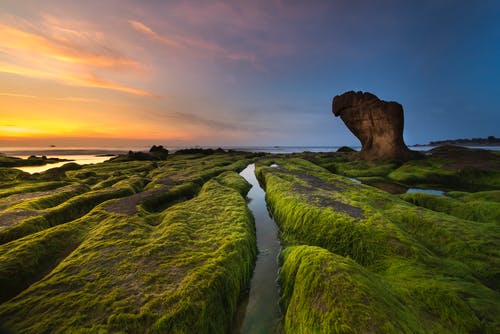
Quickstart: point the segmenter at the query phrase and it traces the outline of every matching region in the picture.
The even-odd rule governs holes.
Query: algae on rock
[[[493,333],[500,329],[500,322],[496,316],[500,311],[500,257],[496,240],[500,237],[497,224],[487,223],[478,224],[449,215],[423,209],[377,189],[350,181],[305,160],[281,158],[273,160],[280,168],[269,168],[270,161],[261,160],[256,171],[261,183],[265,185],[268,204],[281,229],[284,246],[280,281],[283,288],[282,304],[284,311],[285,332],[294,333],[323,332],[336,333],[351,332],[402,333],[426,333],[431,332],[454,333],[476,332]],[[328,279],[322,272],[328,272],[339,279]],[[345,294],[343,285],[349,286],[350,294]]]
[[[35,210],[39,216],[2,229],[4,244],[0,246],[0,323],[10,329],[21,332],[48,332],[57,333],[74,332],[225,333],[230,329],[238,300],[248,284],[256,257],[255,233],[252,216],[244,198],[250,186],[236,173],[249,163],[244,154],[226,153],[204,157],[188,155],[173,157],[160,163],[142,162],[104,163],[58,173],[63,181],[56,184],[47,183],[42,172],[35,180],[16,181],[17,189],[4,199],[21,194],[30,198],[19,210]],[[68,199],[58,197],[57,189],[71,186],[79,187],[77,192],[64,191]],[[54,193],[33,194],[42,189],[53,189]],[[4,211],[9,209],[8,201],[4,201]],[[189,189],[188,194],[178,189]]]

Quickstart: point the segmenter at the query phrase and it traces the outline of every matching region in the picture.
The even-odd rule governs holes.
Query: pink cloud
[[[154,94],[107,79],[93,75],[94,71],[98,71],[102,77],[106,74],[100,69],[118,70],[122,73],[137,72],[142,66],[139,62],[126,56],[107,45],[107,38],[103,33],[92,30],[78,30],[79,22],[75,22],[75,27],[71,26],[71,21],[64,22],[49,16],[45,16],[39,24],[18,20],[17,25],[0,23],[0,50],[4,55],[0,61],[0,72],[9,73],[39,79],[47,79],[61,82],[68,85],[100,88],[124,92],[129,94],[152,97]]]
[[[132,28],[141,33],[146,35],[153,40],[174,48],[181,51],[188,52],[190,51],[194,54],[198,56],[205,54],[213,56],[217,56],[228,60],[249,62],[253,64],[257,63],[255,54],[231,50],[218,43],[198,38],[194,36],[178,35],[167,36],[156,32],[150,27],[144,23],[136,20],[129,20],[128,23]]]

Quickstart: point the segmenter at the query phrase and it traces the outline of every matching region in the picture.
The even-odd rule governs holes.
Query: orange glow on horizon
[[[41,140],[45,138],[132,139],[143,140],[156,139],[207,144],[211,141],[234,141],[255,133],[247,126],[242,126],[230,116],[239,103],[227,103],[212,93],[219,88],[211,76],[215,67],[227,63],[234,69],[241,65],[255,69],[258,63],[256,55],[246,48],[234,48],[215,38],[208,38],[188,30],[166,27],[156,20],[147,17],[121,16],[86,17],[79,12],[66,12],[62,15],[47,9],[25,17],[12,13],[0,14],[0,117],[0,141]],[[235,80],[233,74],[227,73],[220,78],[223,82]]]
[[[77,119],[79,120],[68,121],[64,119],[29,119],[31,120],[10,118],[6,121],[0,121],[0,140],[5,140],[17,138],[27,138],[56,137],[60,138],[69,137],[96,138],[129,138],[134,139],[153,138],[166,138],[174,140],[189,140],[194,138],[191,133],[175,126],[167,126],[138,121],[134,122],[130,122],[117,120],[114,122],[109,119],[101,120],[101,124],[98,126],[91,120]]]
[[[169,130],[167,131],[154,131],[137,128],[132,130],[128,129],[116,129],[113,131],[103,131],[99,132],[91,130],[90,126],[85,131],[85,126],[79,125],[79,129],[72,130],[68,129],[67,125],[63,122],[49,126],[4,126],[0,125],[0,140],[10,141],[18,139],[56,138],[64,139],[77,137],[85,139],[92,139],[96,138],[109,139],[121,139],[121,138],[142,140],[143,139],[162,139],[178,141],[185,141],[195,139],[190,133],[186,132]]]

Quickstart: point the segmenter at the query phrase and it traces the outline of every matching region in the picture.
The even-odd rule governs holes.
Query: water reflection
[[[429,189],[410,188],[405,192],[408,193],[425,193],[435,195],[439,195],[444,196],[445,194],[445,192],[440,190],[430,189]]]
[[[279,267],[277,258],[280,252],[281,246],[278,236],[279,230],[276,224],[269,214],[265,200],[265,193],[260,187],[255,175],[255,167],[253,163],[240,173],[253,187],[248,194],[249,203],[248,205],[254,216],[256,229],[257,245],[259,252],[255,268],[250,284],[250,288],[248,298],[241,303],[237,312],[238,319],[236,320],[234,333],[272,333],[277,331],[281,314],[279,307],[279,290],[277,280],[277,276]]]
[[[445,191],[434,189],[410,188],[404,185],[397,183],[380,181],[370,182],[363,182],[355,178],[348,178],[352,181],[358,183],[362,183],[382,190],[389,193],[397,195],[408,193],[425,193],[435,195],[445,196]]]
[[[39,166],[15,167],[18,169],[31,174],[35,173],[39,173],[45,171],[49,169],[63,166],[65,164],[72,162],[82,165],[100,163],[110,159],[110,156],[104,156],[82,155],[62,155],[58,156],[50,156],[50,158],[56,158],[70,160],[72,161],[67,161],[50,164]],[[24,159],[28,158],[28,156],[17,156]]]

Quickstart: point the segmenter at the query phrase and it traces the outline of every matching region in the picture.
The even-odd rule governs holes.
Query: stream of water
[[[247,298],[241,303],[237,312],[234,333],[276,333],[279,329],[280,318],[281,316],[279,305],[279,287],[277,282],[277,278],[279,266],[278,261],[278,256],[281,249],[281,245],[278,235],[279,231],[278,227],[274,221],[270,216],[265,201],[265,193],[259,184],[254,172],[255,168],[254,164],[250,164],[247,168],[240,173],[252,186],[247,196],[249,200],[248,206],[252,212],[255,219],[257,246],[259,251]]]

